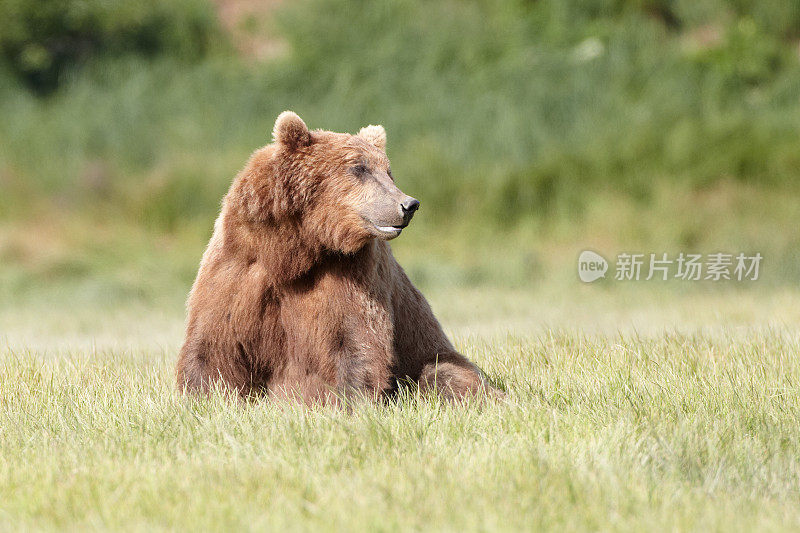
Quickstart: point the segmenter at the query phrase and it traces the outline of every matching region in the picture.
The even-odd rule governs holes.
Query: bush
[[[800,180],[800,69],[792,41],[784,37],[793,24],[770,25],[770,17],[719,7],[714,0],[696,3],[705,10],[689,12],[690,3],[556,0],[521,1],[475,0],[424,2],[411,0],[365,1],[306,0],[285,5],[275,24],[290,54],[262,65],[220,53],[189,64],[180,57],[199,57],[204,47],[171,45],[158,57],[108,52],[69,79],[50,99],[34,98],[0,77],[0,180],[6,197],[0,197],[0,208],[24,211],[30,197],[54,199],[59,204],[83,210],[100,203],[166,230],[214,217],[221,194],[250,151],[268,142],[274,119],[283,109],[295,109],[312,127],[354,132],[367,123],[383,123],[389,133],[388,149],[396,176],[406,191],[422,199],[427,220],[452,221],[467,215],[509,227],[529,219],[579,218],[602,193],[646,208],[664,186],[685,190],[702,190],[724,181],[796,194]],[[686,46],[695,25],[720,25],[719,39],[704,47]],[[116,28],[130,19],[114,14]]]
[[[150,57],[167,54],[187,59],[196,59],[206,54],[220,35],[213,10],[206,0],[138,0],[134,2],[122,0],[3,0],[0,4],[0,20],[4,21],[0,36],[0,50],[8,65],[31,88],[40,93],[46,93],[56,89],[66,73],[74,67],[98,56],[139,55]]]

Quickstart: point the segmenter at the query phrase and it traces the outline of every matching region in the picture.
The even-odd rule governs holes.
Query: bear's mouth
[[[385,226],[375,225],[376,229],[377,229],[381,232],[386,233],[395,233],[399,235],[406,225],[389,226]]]
[[[408,224],[397,225],[393,225],[385,226],[376,224],[372,224],[375,229],[377,234],[381,237],[390,239],[399,236],[402,231]]]

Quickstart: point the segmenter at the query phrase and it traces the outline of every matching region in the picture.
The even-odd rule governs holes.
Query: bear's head
[[[325,248],[350,253],[361,248],[371,239],[393,240],[408,225],[419,205],[418,201],[402,192],[394,182],[385,150],[386,134],[383,127],[371,125],[361,129],[356,135],[319,130],[310,131],[300,117],[290,110],[278,115],[273,132],[274,143],[263,150],[263,164],[251,168],[242,179],[247,183],[245,207],[253,218],[275,223],[288,222]]]

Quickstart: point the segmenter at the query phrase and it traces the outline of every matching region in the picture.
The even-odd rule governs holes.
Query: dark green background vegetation
[[[422,200],[420,215],[394,247],[420,283],[447,279],[461,283],[531,283],[563,270],[585,246],[612,255],[621,251],[762,251],[769,281],[792,284],[798,280],[800,141],[800,3],[781,1],[560,1],[354,1],[309,0],[282,3],[226,27],[217,19],[217,6],[203,1],[3,0],[0,4],[0,220],[0,253],[11,288],[30,285],[43,275],[80,279],[123,269],[176,272],[186,290],[224,191],[251,151],[268,142],[274,118],[284,108],[297,111],[311,127],[352,132],[371,122],[386,126],[394,173],[403,189]],[[278,51],[260,59],[236,47],[237,39],[269,39]]]

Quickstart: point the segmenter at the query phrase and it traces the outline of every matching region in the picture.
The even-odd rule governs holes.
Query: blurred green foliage
[[[25,217],[41,208],[103,213],[164,232],[189,226],[207,229],[234,174],[252,150],[268,142],[275,116],[284,109],[295,109],[311,127],[351,132],[370,122],[386,125],[394,172],[404,189],[422,199],[424,219],[510,228],[536,220],[549,228],[566,219],[577,228],[592,215],[595,199],[612,197],[645,213],[674,196],[706,202],[703,192],[728,182],[742,188],[796,193],[800,175],[800,66],[800,7],[784,1],[551,0],[365,1],[306,0],[286,3],[274,14],[272,38],[284,40],[287,52],[264,63],[234,53],[229,46],[210,46],[217,34],[212,7],[198,0],[133,3],[90,1],[35,2],[4,0],[0,12],[10,19],[0,38],[8,61],[0,74],[0,188],[0,209],[10,217]],[[48,57],[42,65],[81,62],[47,98],[26,88],[37,65],[37,46],[44,46]],[[48,43],[78,43],[91,42],[93,54],[57,59]],[[676,232],[696,244],[697,228],[677,228]]]
[[[34,91],[44,93],[54,90],[70,70],[94,58],[133,54],[151,57],[163,54],[189,59],[196,59],[205,55],[219,38],[219,27],[212,8],[205,0],[139,0],[132,2],[121,0],[1,0],[0,5],[0,18],[3,22],[0,31],[0,50],[9,67]]]

